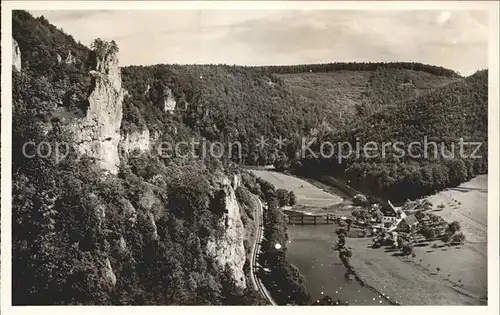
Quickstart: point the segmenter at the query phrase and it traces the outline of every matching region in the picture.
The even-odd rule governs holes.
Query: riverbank
[[[346,269],[338,257],[338,252],[333,250],[334,234],[334,229],[332,225],[320,225],[316,226],[300,225],[288,225],[289,242],[287,245],[287,260],[298,268],[307,280],[306,286],[314,301],[329,295],[334,300],[339,299],[347,302],[351,305],[392,305],[391,301],[383,296],[366,284],[362,285],[354,279],[350,280],[344,277]]]

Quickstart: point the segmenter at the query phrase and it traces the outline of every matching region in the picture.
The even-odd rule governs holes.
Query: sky
[[[146,65],[163,63],[200,64],[275,65],[359,61],[413,61],[442,66],[458,71],[464,76],[488,67],[488,14],[484,11],[403,11],[277,10],[255,10],[225,11],[221,10],[149,11],[29,11],[36,16],[43,15],[53,24],[87,45],[97,37],[107,40],[115,39],[120,49],[120,65]]]

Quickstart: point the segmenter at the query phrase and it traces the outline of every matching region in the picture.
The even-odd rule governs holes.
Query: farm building
[[[418,226],[418,222],[417,218],[413,215],[408,215],[410,216],[406,216],[399,221],[397,225],[397,230],[399,231],[408,232],[414,229]]]

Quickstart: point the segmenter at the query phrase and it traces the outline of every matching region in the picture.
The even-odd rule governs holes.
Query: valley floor
[[[277,188],[285,189],[294,192],[297,198],[297,205],[312,208],[318,208],[327,207],[339,204],[344,200],[341,197],[330,193],[328,193],[306,181],[296,177],[273,171],[263,170],[251,170],[255,175],[271,183]]]
[[[349,239],[346,243],[354,248],[351,263],[358,272],[373,286],[379,289],[389,286],[396,288],[405,305],[451,305],[455,304],[466,305],[486,304],[484,298],[487,297],[487,205],[487,175],[481,175],[455,188],[442,191],[427,198],[436,207],[441,204],[445,205],[443,209],[435,212],[449,222],[458,221],[467,238],[464,246],[454,247],[432,248],[432,244],[424,247],[414,247],[416,257],[412,260],[394,256],[390,253],[386,253],[383,248],[373,249],[368,247],[371,243],[371,239]],[[437,240],[436,245],[443,244]]]
[[[474,254],[474,250],[467,245],[460,249],[453,248],[446,251],[437,250],[431,254],[417,248],[415,251],[417,255],[413,260],[395,256],[391,253],[385,252],[383,248],[374,249],[370,248],[372,240],[365,238],[348,239],[346,243],[353,248],[353,254],[350,263],[363,279],[367,283],[378,291],[383,292],[402,305],[476,305],[485,304],[480,296],[466,290],[475,288],[481,291],[486,279],[486,271],[481,262]],[[440,272],[435,271],[437,267],[441,268]],[[450,251],[455,251],[451,256]],[[453,260],[457,263],[449,263]],[[459,287],[462,283],[465,286]]]
[[[487,288],[487,245],[486,241],[487,211],[487,175],[482,175],[453,189],[445,190],[427,198],[434,204],[434,208],[443,203],[445,207],[436,213],[448,221],[459,221],[463,231],[467,238],[465,245],[457,247],[432,248],[432,244],[422,247],[415,247],[416,258],[408,259],[385,252],[384,248],[370,249],[372,238],[347,238],[347,246],[354,248],[351,263],[363,280],[379,292],[402,305],[477,305],[486,304]],[[271,182],[278,188],[290,189],[295,191],[298,197],[298,207],[320,205],[310,201],[316,198],[330,198],[329,202],[320,206],[332,205],[342,203],[342,198],[326,192],[304,181],[288,175],[266,171],[256,171],[255,174]],[[333,227],[309,227],[309,229],[324,229],[325,236],[333,241]],[[309,281],[308,287],[313,287],[316,280],[302,265],[301,270]],[[302,234],[296,234],[304,228],[290,227],[289,232],[292,242]],[[304,257],[299,252],[290,253],[290,257]],[[301,251],[293,246],[289,243],[289,249]],[[327,257],[332,253],[322,253]]]

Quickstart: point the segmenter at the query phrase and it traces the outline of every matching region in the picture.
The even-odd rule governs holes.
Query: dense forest
[[[242,144],[242,156],[232,157],[234,162],[250,165],[264,165],[291,159],[295,157],[302,137],[326,131],[337,131],[362,117],[368,116],[374,112],[405,99],[410,99],[430,90],[429,86],[437,82],[443,84],[457,80],[457,76],[445,71],[437,71],[438,67],[423,67],[419,64],[368,64],[345,63],[316,67],[314,71],[332,71],[337,67],[351,73],[363,69],[366,81],[359,98],[355,103],[345,102],[345,91],[338,90],[343,94],[336,96],[324,96],[321,87],[311,88],[305,94],[298,90],[296,84],[272,72],[275,67],[247,67],[220,65],[176,65],[132,66],[123,68],[124,85],[132,97],[126,106],[125,119],[132,129],[145,123],[152,128],[161,128],[158,119],[162,116],[168,116],[173,120],[179,121],[208,140],[227,143],[238,142]],[[158,104],[158,95],[162,95],[166,89],[171,90],[178,104],[179,109],[172,113],[165,113]],[[280,136],[288,141],[282,147],[276,147],[273,142]],[[258,140],[262,137],[268,140],[269,146],[258,147]],[[337,81],[349,86],[349,81],[344,77],[337,77]],[[433,75],[428,73],[438,73],[442,76]],[[282,73],[295,73],[283,70]],[[351,91],[357,87],[348,87]],[[402,69],[396,68],[401,65]]]
[[[13,301],[15,305],[38,304],[157,304],[161,305],[170,304],[258,304],[266,302],[249,286],[245,290],[235,287],[234,281],[205,249],[209,237],[222,233],[220,222],[223,210],[220,198],[220,178],[235,173],[225,162],[212,159],[200,160],[173,157],[167,160],[143,155],[123,163],[117,176],[107,175],[89,159],[70,156],[62,161],[44,158],[47,146],[31,159],[21,152],[26,141],[53,143],[71,140],[62,131],[63,121],[53,119],[54,107],[84,105],[91,87],[87,72],[92,68],[92,62],[87,62],[92,55],[89,49],[75,42],[72,38],[48,23],[43,17],[36,19],[26,12],[16,10],[13,14],[13,37],[19,44],[22,55],[23,68],[21,72],[13,71],[13,241],[12,245],[13,267]],[[71,51],[71,62],[60,62],[56,54],[65,55]],[[187,127],[176,135],[196,137]],[[168,118],[159,117],[159,122],[166,123]],[[182,123],[176,122],[180,130]]]
[[[439,76],[456,77],[460,77],[459,74],[452,70],[437,66],[413,62],[334,62],[336,63],[316,64],[293,65],[283,66],[277,66],[255,67],[271,73],[287,74],[294,73],[319,72],[325,72],[346,70],[353,71],[375,71],[379,69],[400,69],[416,71],[420,71]]]
[[[220,65],[161,65],[146,67],[127,67],[123,69],[125,85],[133,97],[129,109],[138,118],[133,120],[153,127],[159,116],[166,115],[186,126],[208,140],[229,143],[236,141],[242,144],[242,155],[229,157],[235,162],[250,165],[264,165],[273,164],[280,170],[288,168],[304,175],[333,175],[343,179],[365,192],[397,201],[416,198],[465,181],[476,175],[487,172],[487,71],[481,71],[465,79],[450,70],[416,63],[336,63],[327,65],[287,67],[243,67]],[[397,158],[389,151],[384,158],[367,158],[362,154],[337,163],[337,156],[325,159],[302,155],[307,139],[318,139],[310,149],[318,151],[321,142],[341,143],[348,141],[355,147],[357,141],[363,144],[369,142],[401,142],[407,145],[414,141],[438,143],[437,156],[412,158],[406,153],[404,158]],[[182,109],[171,113],[164,113],[144,91],[155,89],[162,90],[171,89],[176,99],[183,104]],[[479,153],[481,160],[458,156],[460,137],[465,142],[482,143]],[[265,146],[257,145],[261,136],[268,140]],[[280,137],[287,141],[280,147],[274,142]],[[471,155],[475,147],[469,144],[465,154]],[[451,158],[448,152],[455,145],[455,157]],[[445,158],[440,151],[441,142],[445,147]]]
[[[286,225],[280,210],[280,193],[269,184],[244,172],[233,162],[250,165],[274,165],[280,170],[288,169],[309,176],[333,175],[368,193],[396,200],[418,197],[462,182],[487,170],[487,70],[464,79],[450,69],[416,63],[335,63],[320,65],[249,67],[221,65],[178,65],[128,66],[121,69],[123,87],[127,92],[123,102],[122,134],[147,129],[160,135],[158,141],[176,141],[241,142],[242,153],[221,158],[180,156],[163,157],[143,155],[123,160],[117,175],[104,174],[91,159],[68,156],[63,162],[39,157],[27,158],[22,150],[28,141],[54,144],[70,140],[63,127],[79,117],[64,119],[53,115],[58,107],[85,113],[93,86],[89,71],[95,67],[95,52],[51,24],[44,17],[35,18],[25,11],[13,11],[13,35],[21,51],[22,71],[13,71],[13,170],[12,240],[13,304],[207,304],[266,304],[263,298],[248,285],[246,289],[237,288],[228,268],[221,268],[205,249],[209,238],[220,235],[223,210],[221,178],[242,174],[243,185],[235,189],[245,229],[251,231],[253,223],[249,193],[257,194],[269,207],[264,216],[265,229],[261,264],[272,269],[273,273],[260,275],[278,304],[311,304],[301,273],[286,261],[286,246],[280,251],[273,251],[273,244],[287,244]],[[463,138],[467,141],[482,142],[481,159],[453,157],[413,158],[393,150],[383,157],[353,156],[338,160],[338,154],[327,158],[301,154],[301,139],[317,137],[310,150],[318,153],[320,141],[349,142],[417,141],[424,137],[450,146]],[[175,99],[175,109],[165,110],[165,99]],[[271,144],[280,136],[288,140],[281,148]],[[257,146],[261,137],[268,139],[269,146]],[[244,269],[248,282],[248,260]],[[251,244],[245,239],[247,253]],[[329,87],[318,85],[319,80]]]
[[[247,285],[246,289],[237,287],[228,268],[222,268],[206,250],[208,239],[221,236],[224,211],[222,179],[241,173],[244,183],[236,189],[236,199],[240,205],[243,225],[249,235],[253,229],[253,206],[248,199],[251,192],[270,202],[276,191],[272,185],[240,170],[227,159],[182,157],[161,157],[147,154],[127,157],[121,164],[117,176],[106,174],[88,157],[79,158],[72,152],[61,161],[50,158],[49,146],[43,147],[31,158],[35,147],[23,152],[25,142],[47,143],[55,147],[58,143],[75,141],[63,128],[80,117],[56,118],[57,108],[85,111],[93,84],[88,72],[93,70],[98,59],[117,52],[118,46],[95,40],[92,50],[74,41],[72,37],[52,25],[43,17],[35,18],[25,11],[13,11],[13,38],[20,44],[22,71],[13,70],[13,203],[12,207],[13,223],[13,305],[91,304],[136,305],[251,305],[268,303],[250,284],[248,263],[251,241],[245,237],[244,244],[247,257],[244,269]],[[162,141],[200,140],[209,134],[196,127],[196,122],[177,113],[167,113],[157,107],[152,94],[164,88],[163,82],[170,82],[178,103],[202,103],[207,96],[195,87],[200,83],[181,71],[183,79],[159,66],[157,81],[146,81],[137,71],[135,81],[123,70],[123,81],[129,95],[124,98],[124,111],[121,132],[127,133],[144,128],[159,132]],[[286,238],[284,222],[266,220],[266,226],[271,230],[279,229]],[[293,284],[301,275],[280,273],[280,280]],[[279,302],[291,304],[304,303],[299,297],[293,296]],[[280,270],[292,268],[286,261],[282,260]],[[146,83],[151,84],[151,93],[145,93]],[[296,288],[290,286],[281,292]]]

